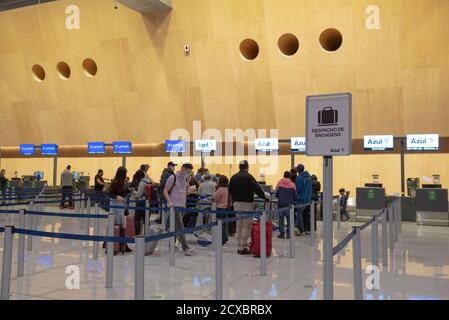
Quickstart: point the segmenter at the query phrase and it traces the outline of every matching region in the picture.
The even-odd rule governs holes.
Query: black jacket
[[[250,203],[254,202],[254,193],[258,195],[260,198],[265,199],[266,197],[264,191],[252,175],[247,172],[243,170],[240,171],[231,178],[229,186],[229,189],[228,189],[233,201]]]
[[[321,183],[317,180],[312,180],[312,200],[314,201],[318,201],[319,199],[319,193],[321,190]]]

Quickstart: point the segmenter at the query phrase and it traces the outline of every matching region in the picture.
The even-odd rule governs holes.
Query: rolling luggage
[[[162,226],[151,226],[145,230],[145,237],[157,235],[161,234],[163,231],[163,230]],[[145,243],[145,255],[149,255],[152,254],[157,247],[159,240],[156,241],[146,242]]]
[[[114,242],[114,255],[118,253],[118,252],[122,252],[122,244],[118,242]],[[121,226],[119,225],[115,225],[114,228],[114,237],[121,237]]]
[[[134,237],[136,236],[135,225],[135,220],[134,215],[129,215],[127,216],[126,217],[125,237]]]
[[[334,125],[338,124],[338,111],[333,109],[332,107],[325,107],[324,109],[318,112],[318,123],[321,125],[325,126],[330,125]]]
[[[251,254],[257,257],[260,257],[260,221],[259,221],[252,223],[251,236],[251,245],[250,250]],[[267,220],[266,225],[266,256],[269,257],[271,256],[272,248],[272,222]]]

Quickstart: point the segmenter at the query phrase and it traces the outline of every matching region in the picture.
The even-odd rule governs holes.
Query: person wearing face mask
[[[175,209],[175,231],[182,231],[184,228],[182,220],[182,212],[175,208],[186,208],[187,196],[190,192],[189,187],[189,182],[193,168],[192,164],[188,163],[184,163],[178,172],[168,177],[163,191],[163,195],[166,201],[169,208],[174,207]],[[182,235],[178,238],[181,243],[184,254],[187,256],[193,255],[194,250],[190,248],[187,243],[184,235]]]

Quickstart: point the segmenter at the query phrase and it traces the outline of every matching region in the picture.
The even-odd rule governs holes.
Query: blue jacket
[[[297,199],[296,199],[298,204],[308,204],[311,202],[312,194],[312,182],[310,174],[306,171],[304,171],[298,175],[295,182],[297,195]]]

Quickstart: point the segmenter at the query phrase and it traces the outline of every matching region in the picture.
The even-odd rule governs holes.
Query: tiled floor
[[[78,241],[41,238],[34,238],[33,252],[26,252],[24,277],[17,278],[17,236],[14,242],[14,259],[12,268],[11,299],[134,299],[134,254],[114,256],[114,288],[105,289],[105,278],[106,260],[102,249],[98,260],[92,259],[92,245]],[[322,255],[321,223],[318,232],[316,246],[311,246],[309,237],[296,237],[295,242],[296,259],[288,258],[289,241],[277,239],[275,231],[273,239],[274,254],[269,260],[267,277],[260,276],[260,260],[254,257],[237,255],[235,240],[223,250],[223,295],[225,299],[322,299]],[[387,269],[381,267],[380,290],[364,290],[365,299],[449,299],[449,228],[439,227],[424,227],[404,223],[400,239]],[[145,258],[145,299],[213,299],[215,287],[214,276],[214,252],[209,248],[194,246],[196,253],[193,257],[186,257],[180,252],[176,252],[176,267],[168,267],[168,241],[161,241],[155,254]],[[351,245],[334,258],[334,299],[353,299],[352,249]],[[81,221],[75,218],[40,217],[39,230],[72,233],[84,233]],[[80,271],[80,289],[66,289],[66,281],[70,274],[65,274],[68,265],[78,266]],[[370,227],[362,232],[363,270],[370,264],[371,248],[370,244],[371,232]],[[341,231],[335,231],[335,244],[350,231],[351,225],[343,222]],[[0,225],[17,224],[17,216],[0,215]],[[0,250],[3,251],[3,233],[0,237]],[[105,231],[106,221],[101,221],[101,231]]]

